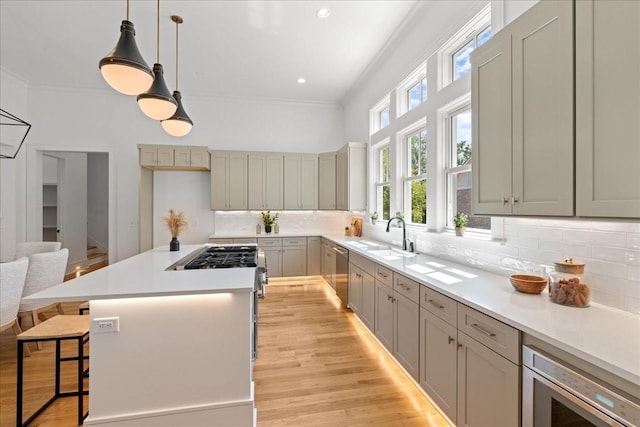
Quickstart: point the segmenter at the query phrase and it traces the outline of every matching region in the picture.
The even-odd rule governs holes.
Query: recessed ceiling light
[[[321,8],[316,13],[319,18],[327,18],[330,14],[329,10],[326,8]]]
[[[306,79],[305,79],[301,77],[302,78],[298,78],[297,81],[297,83],[302,84],[306,83]]]

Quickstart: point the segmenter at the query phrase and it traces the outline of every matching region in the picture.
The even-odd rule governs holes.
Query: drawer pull
[[[405,285],[402,283],[398,282],[398,285],[404,289],[408,291],[412,290],[411,289],[409,286]]]
[[[475,324],[471,324],[470,326],[488,337],[492,338],[496,336],[496,334],[491,332],[487,331],[481,327],[477,324],[473,323]]]
[[[378,274],[380,276],[384,278],[388,278],[388,275],[384,273],[379,271]]]
[[[431,299],[428,299],[427,302],[428,302],[439,309],[443,309],[446,308],[442,305],[438,303]]]

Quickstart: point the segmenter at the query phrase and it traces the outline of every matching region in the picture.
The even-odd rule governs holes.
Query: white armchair
[[[17,315],[26,278],[29,261],[27,257],[21,257],[20,259],[10,262],[0,263],[0,332],[12,327],[16,335],[23,333],[17,320]],[[28,347],[26,353],[29,354]]]
[[[60,302],[43,300],[39,301],[34,301],[24,300],[24,297],[28,296],[52,286],[62,283],[64,279],[69,252],[67,247],[57,251],[51,252],[36,253],[29,256],[29,266],[27,272],[26,278],[18,315],[21,321],[26,317],[31,317],[33,326],[38,325],[40,316],[45,321],[44,312],[54,307],[57,308],[59,314],[64,314]]]
[[[17,245],[17,248],[15,258],[16,259],[20,258],[24,256],[28,257],[36,253],[50,252],[59,251],[61,248],[61,242],[22,242]]]

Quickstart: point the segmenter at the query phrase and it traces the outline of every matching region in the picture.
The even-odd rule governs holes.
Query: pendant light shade
[[[191,130],[193,126],[193,122],[186,113],[183,107],[181,94],[178,89],[178,25],[183,23],[183,19],[179,16],[174,15],[170,17],[175,24],[176,22],[176,89],[173,93],[173,96],[176,101],[178,106],[176,112],[169,118],[161,122],[163,129],[168,133],[173,136],[179,137],[188,134]]]
[[[154,120],[163,120],[172,116],[176,111],[178,104],[169,91],[165,83],[163,73],[163,68],[161,64],[155,62],[153,69],[154,77],[153,82],[149,90],[137,96],[138,104],[143,113]]]
[[[99,67],[102,75],[105,80],[111,87],[117,91],[127,95],[136,95],[145,91],[151,86],[153,79],[153,74],[138,49],[135,39],[135,31],[133,23],[129,20],[129,4],[127,0],[127,19],[123,20],[120,28],[121,34],[116,46],[103,58],[99,62]]]
[[[145,92],[140,94],[137,98],[138,104],[145,115],[155,120],[163,120],[172,116],[176,111],[178,104],[169,91],[164,81],[163,68],[159,60],[159,18],[160,14],[159,7],[160,0],[157,0],[157,60],[153,68],[153,72],[154,76],[152,86]]]
[[[164,130],[171,135],[177,137],[184,136],[190,132],[193,126],[193,122],[186,113],[183,107],[181,99],[181,95],[179,91],[174,91],[173,96],[179,106],[173,116],[168,119],[162,121],[161,123]]]

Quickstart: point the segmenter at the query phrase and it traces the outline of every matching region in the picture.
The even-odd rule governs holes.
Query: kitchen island
[[[107,425],[112,426],[255,426],[255,415],[251,352],[252,304],[255,268],[192,270],[167,270],[171,265],[202,246],[183,246],[181,251],[170,252],[167,247],[157,248],[32,295],[29,299],[49,299],[59,301],[90,301],[91,330],[89,415],[85,422],[87,426]]]

